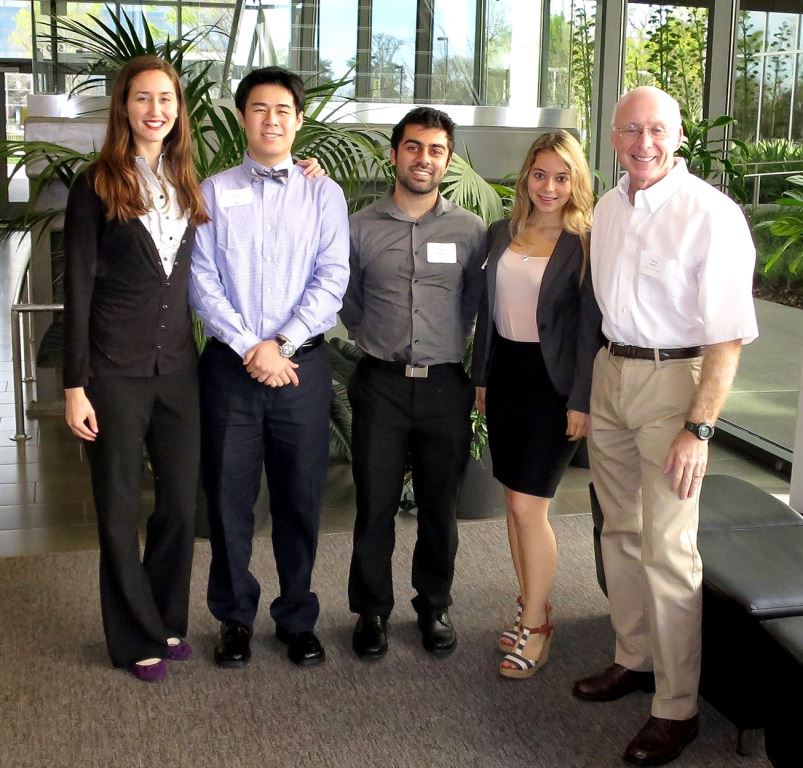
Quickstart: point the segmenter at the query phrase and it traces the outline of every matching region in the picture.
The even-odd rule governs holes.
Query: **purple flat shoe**
[[[168,658],[173,661],[184,661],[190,658],[193,652],[191,645],[185,640],[181,639],[179,643],[175,645],[166,644]]]
[[[160,660],[158,663],[150,665],[132,664],[129,668],[129,672],[136,678],[141,681],[148,682],[159,682],[163,681],[167,678],[168,666],[166,660]]]

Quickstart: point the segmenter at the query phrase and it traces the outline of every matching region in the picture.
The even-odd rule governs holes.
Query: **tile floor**
[[[88,466],[85,456],[77,440],[71,436],[60,415],[32,415],[27,418],[27,430],[33,438],[25,443],[15,443],[9,438],[15,434],[9,314],[8,309],[12,302],[11,292],[16,274],[28,251],[24,243],[0,246],[0,556],[26,555],[58,551],[95,549],[97,544]],[[788,500],[789,477],[750,459],[729,447],[714,444],[709,472],[737,475]],[[322,533],[351,530],[354,516],[354,493],[349,466],[333,464],[329,470],[327,491],[322,510]],[[588,470],[570,467],[563,480],[553,504],[553,514],[573,514],[590,511],[587,488],[590,477]],[[259,502],[260,535],[267,534],[267,502],[264,493]],[[147,509],[150,499],[149,479],[143,475],[143,512]],[[401,512],[398,524],[415,525],[415,517]],[[502,508],[500,491],[494,508]]]

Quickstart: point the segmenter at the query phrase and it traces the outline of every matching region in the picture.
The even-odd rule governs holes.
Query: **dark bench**
[[[777,694],[771,689],[778,680],[768,671],[779,651],[777,640],[761,625],[774,620],[803,616],[803,517],[768,493],[738,478],[711,474],[704,481],[701,493],[698,544],[703,562],[703,609],[701,694],[736,725],[739,732],[738,750],[748,754],[753,731],[767,726],[771,704]],[[605,593],[604,569],[599,544],[603,515],[591,485],[592,514],[594,519],[594,543],[598,582]]]
[[[765,742],[767,755],[774,768],[799,768],[803,759],[803,740],[800,735],[800,729],[803,722],[803,616],[768,619],[761,624],[773,642],[773,651],[770,657],[770,676],[773,681],[769,711],[765,726]]]

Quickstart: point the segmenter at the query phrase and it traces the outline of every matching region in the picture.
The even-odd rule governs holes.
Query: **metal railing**
[[[23,387],[25,383],[32,384],[35,398],[36,394],[36,353],[32,319],[33,313],[63,311],[63,304],[33,304],[32,299],[31,278],[30,273],[32,253],[29,253],[24,266],[19,272],[12,296],[16,302],[10,308],[10,329],[11,335],[15,414],[15,434],[9,438],[14,441],[21,442],[31,439],[31,435],[25,432],[25,407]],[[27,375],[23,378],[23,356]]]
[[[763,178],[780,177],[787,177],[795,175],[803,174],[803,159],[792,159],[788,160],[780,160],[758,161],[749,162],[744,164],[747,168],[756,168],[756,172],[744,173],[744,180],[753,179],[754,181],[752,199],[752,204],[754,207],[759,205],[761,189],[761,181]],[[796,168],[779,171],[769,171],[763,172],[758,169],[763,166],[777,166],[782,164],[796,166]]]

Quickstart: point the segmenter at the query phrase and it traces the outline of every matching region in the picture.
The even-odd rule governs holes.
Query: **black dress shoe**
[[[573,688],[573,694],[579,698],[592,701],[610,701],[615,700],[635,691],[654,692],[655,688],[654,673],[634,671],[615,663],[597,675],[577,681]]]
[[[422,633],[422,644],[427,651],[438,656],[444,656],[450,654],[456,646],[457,642],[456,632],[446,611],[441,612],[423,613],[418,615],[418,626]]]
[[[313,666],[322,663],[325,659],[325,651],[317,637],[312,631],[306,631],[295,633],[290,632],[277,625],[276,632],[277,639],[288,647],[288,658],[298,666]]]
[[[654,766],[672,761],[680,755],[685,747],[689,743],[698,735],[698,717],[696,715],[686,720],[674,720],[654,717],[650,717],[645,725],[631,742],[624,753],[624,759],[629,762],[646,766]]]
[[[387,619],[378,615],[360,615],[353,632],[352,645],[354,652],[361,658],[373,660],[382,658],[386,653],[388,648],[387,635]]]
[[[250,642],[252,631],[249,627],[233,622],[222,622],[220,630],[220,639],[214,650],[214,659],[219,666],[228,668],[245,667],[249,662],[251,657]]]

